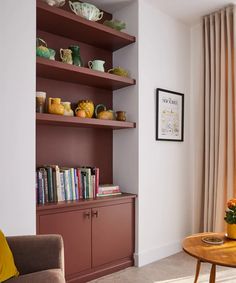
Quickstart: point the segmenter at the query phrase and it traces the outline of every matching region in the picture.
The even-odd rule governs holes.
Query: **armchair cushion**
[[[61,269],[48,269],[50,270],[45,270],[28,274],[22,275],[17,278],[13,278],[5,282],[6,283],[53,283],[51,282],[56,283],[54,282],[61,283],[65,283],[65,280],[61,271]]]
[[[14,257],[15,263],[20,273],[20,277],[14,277],[3,283],[65,283],[64,272],[64,253],[63,240],[61,236],[57,235],[35,235],[33,236],[19,236],[7,237],[7,241]]]
[[[64,250],[62,237],[58,235],[38,235],[36,236],[19,236],[7,237],[7,241],[12,252],[14,256],[15,263],[21,275],[32,273],[44,270],[53,269],[60,269],[64,275]]]
[[[13,256],[11,251],[9,247],[6,239],[2,231],[0,229],[0,282],[3,282],[8,279],[14,276],[18,276],[19,274],[19,273],[15,265]]]

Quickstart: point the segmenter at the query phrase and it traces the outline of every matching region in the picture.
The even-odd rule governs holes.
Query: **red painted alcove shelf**
[[[135,196],[130,194],[124,194],[120,196],[108,197],[100,199],[57,203],[41,206],[37,206],[37,234],[61,234],[64,240],[65,260],[65,277],[67,283],[84,283],[96,278],[133,265],[133,256],[135,239],[134,235],[135,211]],[[59,49],[72,45],[79,45],[81,49],[81,55],[86,66],[88,61],[98,58],[105,61],[105,70],[111,69],[113,65],[113,52],[136,41],[135,37],[112,29],[98,22],[89,21],[76,15],[68,9],[68,0],[62,8],[51,7],[39,0],[37,0],[37,36],[45,40],[49,47],[57,51],[56,61],[37,57],[36,62],[37,85],[36,90],[47,92],[47,97],[59,97],[64,101],[70,101],[73,107],[81,100],[92,100],[95,105],[102,103],[109,109],[113,109],[113,90],[135,85],[135,79],[118,76],[104,72],[95,71],[88,68],[71,65],[60,62],[58,54]],[[136,127],[136,123],[124,121],[106,120],[72,117],[40,113],[36,113],[36,165],[49,164],[56,164],[62,167],[76,167],[85,166],[98,167],[100,174],[100,183],[113,184],[113,130],[126,129],[132,129]],[[111,19],[112,15],[104,11],[104,16],[102,20]],[[96,210],[98,217],[92,216]],[[117,110],[121,110],[116,104]],[[84,217],[89,214],[89,218]]]
[[[132,122],[127,122],[112,120],[104,120],[93,118],[84,118],[72,117],[49,114],[46,114],[36,113],[36,120],[37,124],[51,125],[60,126],[76,127],[97,128],[116,129],[124,129],[135,128],[136,124]]]
[[[39,57],[37,57],[36,62],[36,70],[37,76],[50,79],[69,82],[82,84],[99,88],[111,90],[116,90],[125,87],[130,86],[135,84],[135,80],[125,77],[115,75],[108,73],[97,71],[92,70],[88,68],[75,66],[57,61],[47,59]]]
[[[44,3],[39,0],[37,0],[37,28],[44,31],[83,42],[91,45],[112,51],[114,51],[126,46],[135,42],[135,37],[127,34],[123,32],[118,31],[99,23],[87,20],[81,17],[76,15],[72,12],[67,11],[63,9],[52,7]]]

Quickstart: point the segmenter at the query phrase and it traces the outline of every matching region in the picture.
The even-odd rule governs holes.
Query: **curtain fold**
[[[204,49],[204,165],[204,176],[203,193],[204,199],[203,222],[204,231],[224,231],[224,214],[226,202],[229,198],[236,197],[236,123],[235,116],[236,114],[235,73],[236,23],[236,10],[235,6],[230,6],[225,9],[211,15],[204,17],[203,21]]]

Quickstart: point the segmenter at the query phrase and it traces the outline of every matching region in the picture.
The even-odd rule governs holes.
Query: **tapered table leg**
[[[215,283],[216,273],[216,265],[214,264],[212,264],[210,275],[209,283]]]
[[[201,264],[201,260],[198,260],[197,262],[195,276],[194,283],[198,283],[197,282],[199,275]]]

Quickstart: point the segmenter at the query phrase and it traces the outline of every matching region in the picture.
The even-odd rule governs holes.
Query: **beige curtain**
[[[226,200],[236,196],[236,98],[235,87],[236,77],[235,67],[236,69],[235,59],[236,37],[236,6],[232,6],[203,18],[204,49],[204,130],[204,182],[203,186],[204,210],[204,221],[203,225],[205,231],[224,231],[224,215]]]

